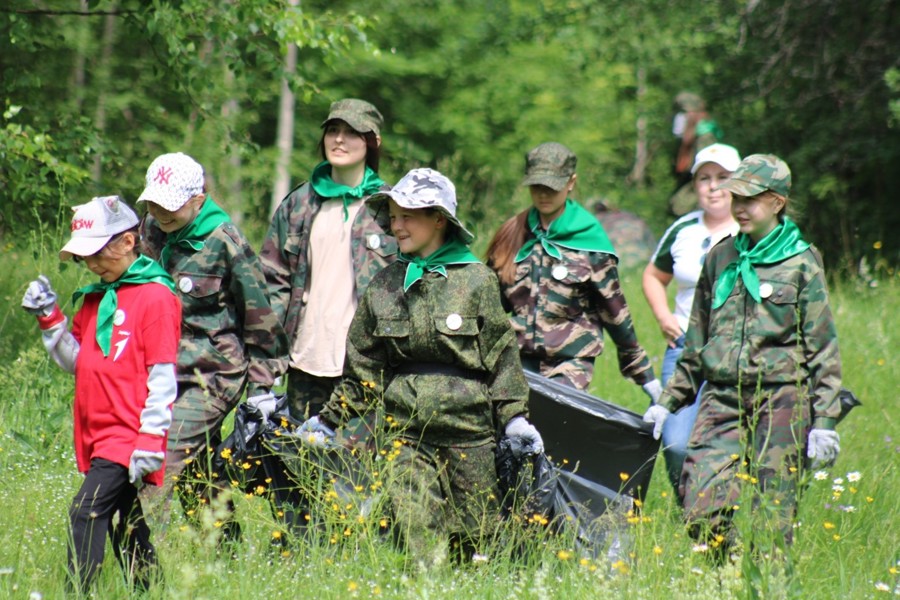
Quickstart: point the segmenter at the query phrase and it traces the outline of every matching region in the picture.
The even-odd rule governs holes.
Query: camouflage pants
[[[321,377],[309,374],[301,370],[291,368],[288,372],[287,387],[288,404],[290,415],[295,419],[301,422],[319,413],[324,405],[329,399],[334,389],[340,383],[341,377]]]
[[[220,474],[211,472],[210,461],[214,449],[221,441],[221,428],[224,420],[237,404],[210,396],[203,388],[179,383],[179,394],[172,409],[172,424],[169,431],[166,456],[165,479],[162,487],[144,486],[141,491],[141,498],[146,501],[151,520],[163,528],[168,523],[173,493],[177,488],[182,506],[187,514],[191,515],[199,505],[206,504],[224,489],[230,488],[229,482]],[[229,522],[223,529],[227,537],[232,527],[237,526]],[[231,502],[226,503],[230,513]]]
[[[809,406],[794,385],[762,386],[758,389],[739,390],[735,387],[707,382],[702,392],[697,419],[690,437],[680,482],[680,491],[684,501],[685,517],[694,536],[722,535],[729,540],[734,536],[733,525],[736,510],[752,511],[752,518],[762,520],[753,531],[781,532],[787,543],[791,542],[792,522],[796,507],[797,485],[810,422]],[[749,497],[750,506],[742,505]]]
[[[595,364],[595,358],[577,358],[558,360],[521,355],[521,359],[523,368],[559,382],[579,390],[587,390],[590,385],[593,376]]]
[[[447,546],[451,539],[460,541],[466,548],[467,558],[471,558],[471,553],[499,524],[499,491],[495,466],[494,441],[475,447],[436,447],[414,442],[405,443],[397,449],[397,455],[393,462],[392,486],[388,491],[392,507],[395,534],[400,545],[406,548],[414,559],[426,559]]]

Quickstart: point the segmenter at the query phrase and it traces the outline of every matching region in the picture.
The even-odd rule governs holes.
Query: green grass
[[[832,302],[841,339],[845,384],[864,402],[840,426],[842,455],[823,481],[812,479],[801,501],[792,558],[793,578],[784,575],[783,560],[760,561],[757,572],[740,563],[715,568],[684,532],[662,468],[656,469],[642,518],[622,525],[632,541],[630,558],[615,564],[581,555],[568,537],[535,532],[527,560],[513,561],[502,546],[487,561],[458,567],[441,557],[402,567],[402,556],[372,534],[373,523],[360,523],[345,537],[339,523],[310,543],[300,543],[285,555],[271,541],[281,529],[261,497],[237,495],[237,514],[244,527],[244,541],[230,553],[218,554],[215,515],[209,515],[200,529],[188,526],[177,507],[167,531],[153,530],[164,571],[164,585],[151,590],[147,598],[482,598],[513,599],[622,597],[627,598],[751,598],[749,581],[755,579],[760,598],[886,598],[896,590],[900,540],[900,473],[900,428],[896,414],[900,376],[894,364],[900,339],[896,318],[900,311],[900,285],[895,277],[880,282],[879,288],[844,281],[832,290]],[[56,598],[64,596],[67,506],[82,480],[75,468],[71,437],[72,380],[46,357],[35,322],[18,307],[27,282],[40,272],[48,274],[61,293],[64,310],[71,315],[70,292],[91,279],[79,267],[61,270],[53,252],[8,246],[0,257],[0,337],[0,385],[5,397],[0,404],[0,525],[0,598]],[[593,393],[640,413],[648,403],[640,388],[619,376],[612,346],[598,364]],[[641,294],[639,273],[623,273],[622,279],[641,340],[659,367],[664,343]],[[113,558],[109,556],[96,588],[96,598],[120,598],[129,595]],[[840,499],[834,498],[834,478],[844,478]],[[859,481],[850,481],[849,473],[859,473]],[[878,591],[879,582],[890,591]]]

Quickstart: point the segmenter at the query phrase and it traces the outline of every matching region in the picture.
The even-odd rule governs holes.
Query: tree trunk
[[[229,203],[235,209],[229,212],[233,221],[237,226],[241,226],[244,214],[244,205],[242,195],[242,191],[240,145],[233,139],[234,121],[239,114],[240,106],[236,99],[230,98],[223,104],[221,112],[223,121],[226,125],[226,135],[229,139],[227,145],[230,149],[227,160],[229,167],[227,175],[219,177],[224,182],[228,191]],[[226,90],[233,91],[235,79],[234,72],[226,66],[224,78]]]
[[[115,12],[116,6],[114,3],[110,8],[110,12],[104,19],[104,28],[99,62],[97,66],[95,87],[98,91],[94,123],[96,129],[101,137],[106,137],[105,130],[107,116],[106,105],[111,73],[113,53],[116,34],[116,16],[111,13]],[[99,153],[95,155],[92,167],[92,179],[95,183],[100,181],[102,173],[102,155]]]
[[[74,110],[73,114],[82,114],[84,99],[86,90],[85,86],[86,82],[85,72],[86,56],[88,50],[91,33],[91,24],[89,19],[82,19],[79,24],[79,29],[76,41],[76,49],[73,63],[71,83],[71,88],[73,91],[73,104]],[[88,11],[88,0],[80,0],[80,11]]]
[[[287,194],[290,188],[290,174],[289,170],[293,146],[294,124],[295,96],[290,86],[290,79],[296,71],[297,53],[297,43],[290,42],[286,50],[285,71],[282,78],[277,127],[277,136],[276,140],[277,154],[275,178],[269,213],[271,218],[281,201]],[[299,6],[299,0],[289,0],[290,6],[295,7]]]
[[[636,111],[638,115],[636,122],[636,136],[635,159],[633,167],[626,180],[639,188],[643,188],[646,182],[646,171],[649,160],[647,129],[647,120],[644,110],[647,84],[646,69],[641,66],[637,68],[636,79]]]

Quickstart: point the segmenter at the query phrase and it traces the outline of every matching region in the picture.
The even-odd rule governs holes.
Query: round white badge
[[[376,250],[381,247],[381,237],[377,234],[371,234],[367,240],[367,244],[370,249]]]
[[[193,288],[193,283],[191,279],[187,277],[182,277],[179,281],[178,286],[182,293],[189,293]]]
[[[115,326],[121,326],[125,322],[126,316],[124,311],[120,309],[117,309],[114,315],[113,322]]]
[[[449,329],[455,331],[459,329],[462,325],[462,318],[459,314],[453,313],[446,318],[446,324]]]
[[[760,285],[759,292],[761,298],[767,298],[772,295],[774,290],[772,285],[768,283],[764,283]]]
[[[551,273],[552,277],[557,280],[562,280],[566,278],[568,274],[568,271],[566,267],[562,265],[557,265],[552,268]]]

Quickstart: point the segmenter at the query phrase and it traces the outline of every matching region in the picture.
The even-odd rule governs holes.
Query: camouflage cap
[[[383,124],[383,117],[376,107],[364,100],[349,98],[336,101],[331,104],[329,114],[326,120],[322,122],[322,127],[334,120],[341,120],[345,122],[356,131],[360,133],[374,132],[376,135],[380,135],[380,129]]]
[[[525,178],[521,184],[526,186],[537,185],[542,185],[557,191],[563,190],[576,169],[577,157],[570,149],[563,145],[555,142],[548,142],[537,146],[526,154]]]
[[[767,154],[754,154],[744,158],[733,173],[730,178],[715,188],[729,191],[733,194],[746,197],[751,197],[770,190],[782,196],[788,197],[791,186],[791,173],[787,164],[775,155]]]
[[[389,191],[376,193],[367,199],[368,209],[378,223],[387,233],[391,233],[388,200],[393,199],[400,207],[408,209],[422,209],[429,208],[440,210],[457,229],[461,240],[466,244],[470,244],[474,239],[474,235],[463,226],[456,216],[457,203],[454,183],[437,171],[427,168],[418,168],[410,171]]]

